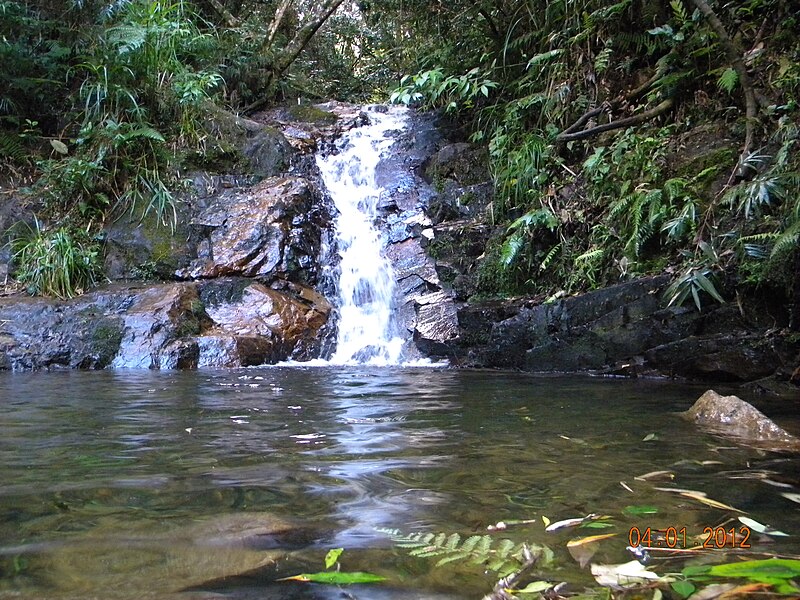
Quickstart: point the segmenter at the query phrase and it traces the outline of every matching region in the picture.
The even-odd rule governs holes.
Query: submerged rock
[[[134,523],[111,519],[99,520],[95,527],[47,550],[28,556],[29,568],[36,571],[40,579],[46,581],[48,589],[60,594],[75,594],[82,593],[105,598],[157,597],[161,594],[171,594],[229,577],[243,575],[272,565],[298,543],[294,538],[299,535],[306,541],[308,537],[298,527],[269,513],[242,513],[226,515],[187,524],[172,525],[162,520]]]
[[[683,417],[714,432],[734,437],[746,443],[753,444],[772,449],[800,451],[800,439],[792,435],[780,427],[760,411],[735,395],[723,396],[712,390],[707,390],[689,410],[682,414]]]

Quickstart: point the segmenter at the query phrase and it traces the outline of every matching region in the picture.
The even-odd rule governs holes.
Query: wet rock
[[[744,442],[771,448],[800,451],[800,438],[791,435],[750,404],[733,395],[723,396],[712,390],[707,390],[689,410],[682,414],[683,417],[715,432],[734,437]]]
[[[444,146],[429,159],[424,169],[426,180],[433,183],[447,179],[451,179],[463,186],[469,186],[489,181],[491,177],[488,164],[488,154],[486,148],[466,143],[456,143]]]
[[[407,294],[425,289],[426,284],[438,288],[440,281],[433,261],[425,252],[418,241],[413,239],[409,239],[399,243],[390,245],[387,249],[387,256],[392,263],[396,278]],[[404,285],[403,281],[410,278],[418,285],[415,286]]]
[[[240,279],[230,279],[221,281],[209,282],[203,286],[202,296],[207,313],[215,325],[197,340],[200,345],[200,366],[217,367],[245,366],[278,362],[289,359],[309,359],[318,355],[321,338],[320,331],[326,324],[332,306],[311,288],[294,284],[288,293],[275,290],[256,282]]]
[[[103,598],[126,597],[155,597],[159,594],[170,594],[225,578],[243,575],[272,565],[287,552],[281,548],[294,546],[293,537],[299,528],[268,513],[241,513],[185,524],[173,525],[167,521],[125,522],[110,519],[99,519],[95,527],[45,551],[29,557],[29,566],[46,579],[48,588],[60,594],[90,594],[93,598],[101,589]]]
[[[196,286],[191,284],[168,284],[150,287],[134,297],[130,307],[123,315],[123,335],[119,351],[111,365],[116,368],[196,368],[199,354],[196,343],[181,339],[198,335],[213,324],[205,311]]]
[[[277,176],[287,171],[289,167],[293,150],[287,139],[276,127],[264,127],[245,143],[243,153],[250,163],[250,170],[256,177],[261,178]]]
[[[109,365],[119,350],[123,334],[123,321],[114,311],[128,299],[112,294],[95,294],[67,302],[38,298],[16,297],[0,298],[0,370],[11,370],[15,371],[60,368],[101,369]]]
[[[445,343],[455,339],[459,334],[457,310],[451,296],[445,292],[440,291],[418,296],[413,300],[416,310],[416,321],[413,333],[414,341],[419,349],[426,354],[435,354],[437,350],[446,352]]]
[[[316,261],[321,245],[321,228],[328,226],[329,218],[314,190],[307,180],[295,177],[268,178],[248,190],[231,190],[223,193],[193,220],[191,226],[202,233],[196,249],[197,258],[185,269],[178,270],[175,275],[184,279],[209,278],[234,275],[269,277],[288,275],[307,280],[316,278]]]
[[[695,379],[710,379],[728,381],[750,381],[773,374],[777,367],[783,363],[782,353],[764,335],[719,334],[710,336],[692,336],[652,348],[645,355],[649,363],[669,373]]]
[[[105,231],[106,241],[104,266],[106,275],[110,280],[129,279],[172,279],[175,270],[188,266],[193,254],[191,246],[188,242],[190,234],[187,222],[186,210],[183,206],[175,228],[161,221],[154,210],[141,219],[125,214],[108,224]]]

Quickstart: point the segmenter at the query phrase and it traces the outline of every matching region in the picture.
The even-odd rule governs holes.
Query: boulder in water
[[[723,396],[712,390],[707,390],[690,409],[681,415],[686,418],[709,429],[713,432],[731,436],[747,443],[771,449],[800,451],[800,439],[787,432],[750,404],[734,395]]]

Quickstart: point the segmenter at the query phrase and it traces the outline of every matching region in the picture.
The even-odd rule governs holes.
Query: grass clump
[[[44,229],[37,220],[34,227],[29,227],[12,241],[13,257],[17,266],[16,279],[25,286],[27,292],[32,295],[43,295],[66,299],[79,295],[88,287],[94,284],[100,270],[100,249],[98,243],[81,230],[77,230],[65,225],[53,230]]]

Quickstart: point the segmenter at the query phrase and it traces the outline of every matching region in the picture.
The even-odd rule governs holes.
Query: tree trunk
[[[245,113],[261,108],[269,101],[269,97],[275,83],[286,71],[297,58],[319,29],[345,0],[324,0],[314,14],[296,32],[294,36],[284,49],[277,53],[264,82],[264,96],[244,109]],[[276,30],[280,20],[291,2],[284,0],[279,8],[280,16],[277,11],[273,23]],[[271,26],[269,35],[262,47],[262,51],[268,51],[274,35]]]
[[[730,38],[724,26],[710,5],[704,0],[691,0],[704,16],[719,39],[728,59],[738,75],[745,96],[746,112],[746,131],[744,147],[741,153],[737,170],[737,175],[741,178],[745,178],[748,174],[747,160],[751,152],[754,141],[758,104],[748,72],[743,60],[743,51],[735,41]]]

